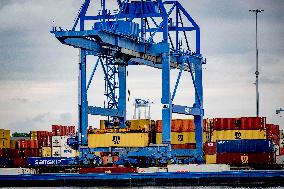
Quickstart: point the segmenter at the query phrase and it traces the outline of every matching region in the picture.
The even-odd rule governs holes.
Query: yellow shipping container
[[[142,119],[138,120],[129,120],[130,124],[130,130],[138,130],[142,131],[142,130],[147,132],[150,131],[151,125],[151,120],[149,119]]]
[[[30,138],[33,140],[37,140],[37,131],[30,131]]]
[[[10,148],[10,139],[0,139],[0,148]]]
[[[100,129],[103,130],[106,128],[105,125],[105,120],[100,120]]]
[[[149,142],[149,138],[148,133],[106,133],[104,134],[89,134],[88,137],[88,147],[92,148],[101,147],[143,147],[148,146]]]
[[[6,139],[10,140],[10,130],[8,130],[0,129],[0,139]]]
[[[52,152],[51,147],[42,147],[42,157],[51,157]]]
[[[212,136],[212,142],[216,142],[218,140],[232,140],[249,139],[266,139],[266,134],[265,130],[222,130],[220,131],[213,131]]]
[[[206,164],[216,164],[216,156],[217,158],[216,154],[212,155],[205,155],[205,158]]]
[[[181,144],[196,143],[195,138],[195,132],[171,132],[171,144]],[[158,144],[162,144],[162,133],[156,133],[156,143]],[[203,132],[203,141],[206,141],[206,133]]]
[[[16,146],[17,140],[10,140],[10,148],[12,149],[16,149]]]

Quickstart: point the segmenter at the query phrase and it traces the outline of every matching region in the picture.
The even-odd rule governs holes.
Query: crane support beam
[[[98,107],[93,106],[89,106],[88,112],[90,115],[94,115],[109,116],[113,116],[122,117],[123,115],[123,111],[120,111],[116,109],[110,109]]]
[[[188,115],[200,116],[201,115],[203,110],[202,110],[199,108],[186,106],[176,105],[173,104],[173,107],[172,112],[174,113]]]

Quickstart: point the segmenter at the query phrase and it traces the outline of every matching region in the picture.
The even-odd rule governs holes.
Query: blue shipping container
[[[77,164],[77,159],[75,158],[69,158],[53,157],[41,157],[43,158],[35,157],[29,157],[27,163],[28,161],[28,165],[32,166],[36,166],[51,165],[73,165]]]
[[[273,151],[273,145],[271,141],[272,140],[262,140],[258,139],[260,140],[225,140],[217,141],[217,153],[264,153],[262,152],[268,153],[272,153]]]

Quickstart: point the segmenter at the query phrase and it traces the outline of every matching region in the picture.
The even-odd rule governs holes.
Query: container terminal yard
[[[28,133],[11,133],[9,129],[0,129],[0,186],[114,186],[151,186],[186,186],[190,185],[219,186],[284,186],[284,133],[280,126],[263,117],[259,116],[257,103],[257,116],[221,117],[204,117],[207,107],[203,107],[204,98],[203,91],[203,66],[208,63],[201,50],[201,29],[194,19],[179,1],[146,0],[136,1],[116,1],[119,10],[113,12],[107,9],[108,1],[104,0],[97,2],[101,9],[97,15],[87,12],[93,1],[85,0],[79,10],[73,26],[69,29],[54,26],[49,33],[60,43],[79,50],[79,102],[78,106],[79,118],[78,128],[68,125],[50,125],[43,131],[33,130]],[[128,67],[138,67],[142,65],[161,70],[162,76],[161,120],[150,119],[151,100],[135,98],[135,119],[126,119],[127,103],[127,96],[130,92],[127,88]],[[104,75],[106,101],[102,107],[89,103],[92,96],[88,92],[96,78],[95,74],[98,67],[102,68]],[[184,74],[189,74],[193,87],[194,102],[181,104],[175,102],[176,95],[181,92],[180,81]],[[99,127],[91,127],[90,116],[104,116],[105,119],[100,120]],[[173,118],[175,114],[185,115],[189,118],[178,119]],[[171,78],[171,70],[178,70],[177,78]],[[87,74],[87,65],[92,65],[90,79]],[[97,62],[91,62],[88,57],[95,57]],[[193,44],[189,39],[188,34],[194,37]],[[175,81],[174,88],[170,84],[171,79]],[[147,117],[141,118],[144,111]],[[282,108],[275,112],[281,114]]]

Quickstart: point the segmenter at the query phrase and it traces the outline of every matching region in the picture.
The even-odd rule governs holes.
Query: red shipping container
[[[80,174],[95,173],[137,173],[137,168],[123,167],[98,167],[94,168],[80,168],[79,171]]]
[[[196,144],[194,143],[188,143],[186,144],[172,144],[171,147],[173,149],[196,149]]]
[[[270,124],[266,124],[266,134],[269,135],[275,135],[279,136],[279,125]]]
[[[280,155],[284,155],[284,148],[280,148]]]
[[[279,146],[280,142],[280,140],[279,135],[267,135],[267,139],[271,139],[275,144]]]
[[[275,154],[273,153],[253,153],[249,154],[237,153],[223,153],[221,154],[217,154],[217,158],[216,160],[217,164],[228,164],[232,165],[251,164],[274,164],[275,162]]]
[[[69,126],[70,132],[71,135],[75,135],[75,126]]]
[[[203,150],[206,155],[213,155],[217,153],[217,151],[216,142],[206,142],[205,144],[204,142],[203,148],[204,148]]]
[[[215,118],[213,119],[212,128],[214,130],[256,130],[265,129],[266,118],[264,117],[242,117],[240,118]]]
[[[241,129],[246,130],[256,130],[263,129],[261,130],[265,129],[266,122],[266,118],[264,117],[241,117]]]
[[[15,158],[13,162],[14,166],[17,167],[26,167],[27,165],[27,159],[25,158]]]
[[[194,120],[192,119],[183,119],[182,122],[182,126],[180,132],[193,132],[195,131],[195,127]]]

